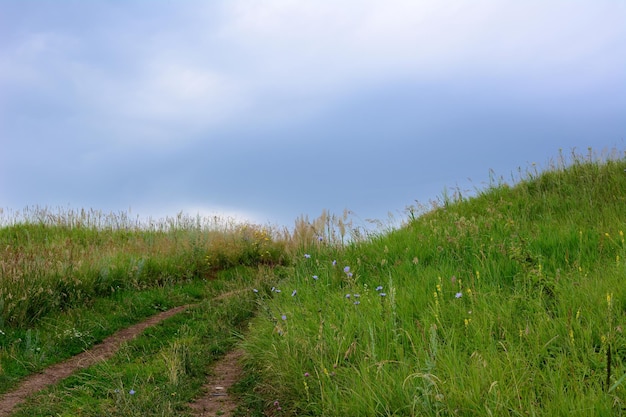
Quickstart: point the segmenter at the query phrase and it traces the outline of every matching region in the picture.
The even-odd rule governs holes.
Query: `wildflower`
[[[376,291],[380,291],[384,288],[382,286],[378,286],[377,288],[376,286]]]
[[[253,291],[254,293],[258,293],[259,292],[258,289],[254,288]]]
[[[129,392],[130,395],[134,395],[136,393],[134,389],[131,389]]]
[[[318,239],[319,242],[322,242],[323,241],[323,237],[321,236],[319,236]]]
[[[304,375],[304,377],[308,377],[311,375],[307,372],[305,372]]]
[[[287,317],[284,313],[281,317],[283,321],[286,321],[287,319]]]
[[[281,293],[281,290],[280,289],[276,289],[275,292],[277,293]]]
[[[279,406],[279,401],[277,400],[274,402],[274,406],[277,407]]]
[[[311,258],[311,255],[307,253],[303,255],[305,256],[304,257],[307,259]]]
[[[345,266],[344,269],[344,273],[348,274],[349,272],[350,274],[350,268],[349,266]]]
[[[351,293],[350,295],[349,293],[345,295],[345,298],[349,299],[351,297]]]
[[[297,290],[294,289],[291,295],[293,297],[297,294]]]
[[[355,298],[359,298],[360,296],[360,294],[355,294],[353,295]]]
[[[455,294],[455,298],[461,298],[462,296],[462,292],[458,292]]]
[[[313,275],[312,277],[314,280],[318,280],[318,276],[317,275]]]
[[[382,297],[385,297],[387,294],[383,292],[382,291],[379,295]]]
[[[360,301],[356,300],[358,301],[354,301],[354,305],[359,305],[360,303]]]
[[[332,263],[333,266],[336,266],[337,262],[336,260],[333,260]]]

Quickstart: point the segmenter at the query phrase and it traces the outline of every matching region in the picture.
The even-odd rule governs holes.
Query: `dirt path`
[[[204,395],[188,405],[193,409],[193,415],[198,417],[231,416],[238,404],[228,392],[231,386],[241,378],[243,371],[240,362],[241,357],[243,353],[241,350],[233,350],[227,354],[214,365],[212,374],[203,388]]]
[[[9,416],[15,407],[24,401],[27,397],[48,386],[56,383],[69,376],[77,370],[88,367],[99,361],[106,360],[116,353],[122,343],[132,339],[146,329],[188,308],[188,306],[180,306],[157,314],[142,322],[125,329],[121,330],[105,339],[91,349],[83,352],[63,362],[51,366],[45,369],[40,373],[29,376],[14,389],[0,396],[0,417]]]
[[[91,349],[83,352],[63,362],[51,366],[45,369],[40,373],[31,375],[21,382],[15,389],[4,394],[0,395],[0,417],[10,416],[11,412],[29,396],[69,376],[77,370],[86,368],[100,361],[108,359],[115,354],[123,343],[134,338],[146,329],[188,308],[189,305],[177,307],[155,315],[140,323],[119,331],[105,339]],[[229,416],[237,406],[226,391],[241,376],[241,368],[238,360],[241,355],[241,351],[232,351],[214,365],[213,375],[203,389],[207,393],[190,405],[194,411],[196,416]],[[246,290],[236,290],[216,296],[213,300],[223,299],[242,292]]]

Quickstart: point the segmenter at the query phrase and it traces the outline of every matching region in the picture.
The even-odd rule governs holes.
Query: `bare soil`
[[[241,378],[243,371],[240,362],[241,357],[243,353],[241,350],[233,350],[227,354],[215,364],[212,374],[203,388],[203,396],[188,405],[192,408],[194,417],[232,416],[238,405],[237,401],[232,396],[229,392],[230,387]]]

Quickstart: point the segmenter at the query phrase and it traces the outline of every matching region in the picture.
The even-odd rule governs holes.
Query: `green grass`
[[[0,392],[4,392],[12,388],[24,377],[39,371],[45,367],[73,356],[91,347],[116,331],[125,328],[161,311],[180,305],[198,302],[214,294],[205,283],[197,282],[180,286],[159,288],[140,292],[119,292],[110,297],[95,300],[87,306],[75,308],[41,320],[37,326],[20,328],[5,328],[0,338]]]
[[[179,305],[199,302],[244,285],[240,279],[217,279],[227,271],[242,267],[278,266],[286,261],[285,249],[268,228],[213,219],[207,221],[179,216],[174,219],[146,225],[134,223],[122,215],[103,215],[97,212],[53,212],[43,209],[31,209],[25,215],[12,218],[5,215],[0,222],[0,280],[0,392],[7,392],[25,377],[91,347],[116,331],[141,321],[149,316]]]
[[[543,174],[530,174],[516,185],[496,184],[470,199],[450,198],[437,208],[415,217],[400,229],[348,246],[343,252],[319,244],[295,259],[289,279],[280,283],[281,292],[259,292],[259,302],[263,312],[253,321],[253,331],[245,341],[251,373],[255,373],[264,406],[271,410],[276,400],[286,415],[366,415],[371,416],[416,415],[626,415],[624,377],[626,373],[626,341],[624,337],[626,300],[626,246],[623,233],[626,229],[626,160],[615,157],[603,161],[577,157],[569,164],[560,164]]]
[[[199,395],[201,387],[211,364],[229,350],[240,340],[246,324],[254,311],[254,302],[250,290],[236,297],[228,297],[217,300],[206,300],[146,331],[139,337],[124,344],[114,357],[77,373],[58,384],[37,394],[16,412],[14,416],[100,416],[104,415],[119,416],[177,416],[189,414],[188,402]],[[254,279],[254,270],[239,270],[238,275]]]
[[[623,154],[597,156],[562,155],[542,173],[534,166],[511,185],[499,180],[469,199],[456,191],[428,208],[411,208],[402,227],[370,235],[351,224],[347,213],[339,217],[324,213],[317,220],[298,219],[291,233],[249,225],[232,225],[216,230],[180,217],[158,227],[138,227],[122,217],[31,215],[29,222],[14,222],[0,229],[0,241],[6,249],[2,256],[0,357],[5,391],[21,377],[52,362],[51,357],[67,357],[117,329],[166,307],[198,300],[200,304],[127,344],[115,357],[79,373],[28,401],[17,415],[186,415],[186,403],[195,396],[211,362],[238,342],[246,349],[246,377],[237,386],[244,405],[239,415],[364,416],[585,415],[626,415],[626,398],[626,242],[626,159]],[[233,297],[209,303],[215,295],[230,292]],[[45,344],[51,351],[40,355]]]

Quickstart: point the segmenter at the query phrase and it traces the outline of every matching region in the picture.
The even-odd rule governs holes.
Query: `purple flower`
[[[304,377],[308,377],[311,375],[307,372],[305,372],[304,375]]]
[[[383,292],[382,291],[379,295],[382,297],[385,297],[387,294]]]
[[[279,406],[279,401],[277,400],[274,402],[274,406],[277,407]]]
[[[311,258],[311,255],[307,253],[303,255],[305,256],[304,257],[307,259]]]
[[[321,236],[319,236],[318,239],[320,242],[323,241],[323,237]]]
[[[284,313],[281,317],[283,321],[286,321],[287,319],[287,317]]]
[[[297,290],[294,289],[291,295],[293,297],[297,294]]]
[[[378,286],[377,288],[376,286],[376,291],[380,291],[384,288],[382,286]]]
[[[129,392],[130,395],[134,395],[136,393],[134,389],[131,389]]]
[[[317,275],[313,275],[312,277],[314,280],[318,280],[319,277]]]
[[[344,271],[347,275],[350,271],[350,267],[348,266],[347,266],[345,268],[344,266]]]
[[[360,301],[356,300],[358,301],[354,301],[354,305],[359,305],[360,303]]]
[[[333,266],[336,266],[337,262],[336,260],[333,260],[332,263]]]
[[[461,298],[462,296],[462,292],[459,292],[455,294],[455,298]]]
[[[346,298],[348,299],[352,296],[350,294],[346,294],[345,297]]]

